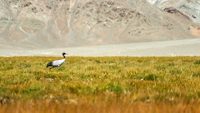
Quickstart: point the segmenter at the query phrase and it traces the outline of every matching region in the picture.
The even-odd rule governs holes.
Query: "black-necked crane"
[[[64,59],[58,60],[53,61],[48,63],[46,67],[48,68],[49,66],[51,70],[51,68],[60,67],[65,61],[66,56],[65,58],[66,53],[64,52],[63,51],[62,55]]]

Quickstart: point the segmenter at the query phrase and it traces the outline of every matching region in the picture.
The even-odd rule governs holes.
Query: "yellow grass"
[[[140,58],[134,57],[68,57],[66,63],[62,67],[50,70],[45,68],[48,62],[60,58],[52,57],[1,57],[0,60],[0,113],[8,112],[9,113],[79,113],[183,113],[181,112],[190,113],[196,113],[200,112],[199,106],[200,96],[200,57],[144,57]]]
[[[174,104],[164,103],[150,103],[140,102],[130,103],[126,102],[126,103],[116,101],[108,102],[102,102],[101,100],[98,102],[92,102],[84,100],[85,101],[80,101],[77,103],[60,103],[45,101],[44,101],[22,102],[9,105],[4,105],[0,107],[0,113],[199,113],[200,109],[200,104],[198,103],[178,103]]]

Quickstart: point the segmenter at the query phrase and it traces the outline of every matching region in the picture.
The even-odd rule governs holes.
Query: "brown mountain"
[[[140,42],[181,39],[194,38],[196,37],[190,33],[190,27],[195,25],[191,19],[184,15],[181,11],[177,10],[171,13],[170,12],[157,7],[144,0],[70,0],[0,0],[0,46],[7,48],[11,47],[28,48],[52,48],[72,46],[98,45],[107,44],[114,44]]]

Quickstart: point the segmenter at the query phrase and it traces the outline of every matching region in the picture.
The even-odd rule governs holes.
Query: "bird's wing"
[[[63,60],[56,60],[52,62],[53,66],[59,66],[65,62],[65,59],[61,59]]]

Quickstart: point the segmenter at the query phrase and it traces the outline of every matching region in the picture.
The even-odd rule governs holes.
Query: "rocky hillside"
[[[171,7],[175,8],[180,11],[187,16],[192,20],[197,23],[200,23],[200,0],[146,0],[150,3],[153,4],[162,9],[168,8]]]
[[[173,6],[167,6],[163,1],[167,0],[157,0],[159,1],[152,0],[148,2],[145,0],[78,0],[0,0],[0,47],[6,47],[8,48],[13,46],[21,48],[53,48],[71,46],[97,45],[106,44],[141,42],[163,40],[170,40],[179,39],[194,38],[196,37],[190,33],[190,26],[195,25],[192,20],[198,23],[198,15],[193,11],[183,7],[179,6],[176,10],[172,9],[175,13],[170,13],[171,9],[166,9]],[[186,12],[192,12],[196,14],[188,17]],[[188,2],[187,7],[190,7],[190,2]],[[194,2],[198,2],[198,0]]]

